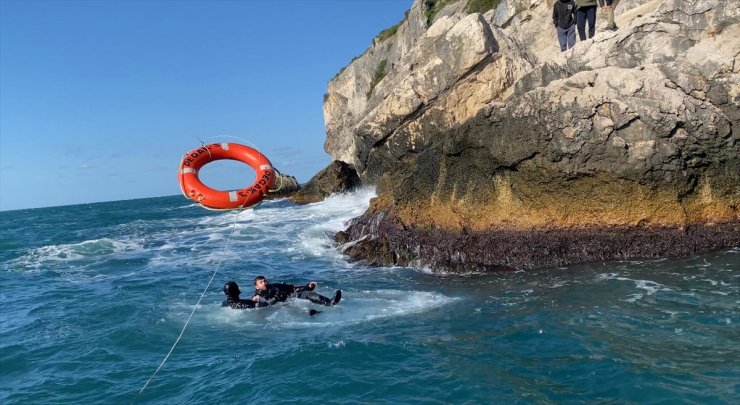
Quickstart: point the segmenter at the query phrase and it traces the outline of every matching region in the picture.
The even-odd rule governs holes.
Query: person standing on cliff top
[[[607,20],[607,25],[606,30],[615,31],[619,28],[615,25],[614,14],[614,8],[619,0],[613,1],[615,0],[598,0],[599,6],[602,11],[606,14]]]
[[[576,6],[576,23],[580,41],[584,41],[593,37],[595,33],[597,0],[575,0]],[[586,32],[586,23],[588,23],[588,36]]]
[[[576,8],[573,0],[556,0],[553,6],[553,12],[552,17],[556,30],[561,52],[571,48],[575,45],[575,21],[576,19],[575,14]]]

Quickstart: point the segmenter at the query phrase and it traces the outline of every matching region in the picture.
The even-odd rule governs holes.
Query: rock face
[[[559,53],[547,2],[503,1],[485,14],[467,13],[464,0],[439,9],[430,27],[424,30],[429,2],[416,1],[392,38],[375,41],[373,46],[330,82],[324,108],[327,131],[326,149],[335,159],[355,165],[364,182],[378,184],[378,195],[367,212],[336,237],[350,256],[377,264],[415,265],[462,270],[539,267],[595,260],[680,255],[740,245],[740,8],[735,0],[708,0],[622,1],[616,11],[618,32],[602,32],[564,53]],[[382,63],[387,71],[376,75]]]
[[[321,201],[331,194],[352,191],[361,185],[360,179],[354,168],[344,162],[338,161],[334,161],[326,168],[316,175],[302,188],[296,193],[291,196],[291,201],[298,204],[306,204]]]
[[[265,197],[265,199],[276,199],[289,197],[291,196],[301,189],[301,188],[297,180],[294,176],[283,174],[278,172],[277,174],[278,176],[276,180],[275,189],[270,191]]]
[[[408,143],[412,149],[423,146],[430,132],[444,132],[473,117],[489,102],[502,98],[518,79],[534,68],[534,59],[507,37],[499,34],[503,41],[497,41],[494,32],[501,32],[480,14],[441,16],[424,32],[416,27],[427,23],[423,8],[425,3],[417,0],[396,35],[400,40],[380,42],[348,67],[331,82],[324,106],[327,135],[325,149],[335,159],[351,163],[366,180],[377,181],[395,162],[387,162],[374,156],[380,150],[396,149],[396,142]],[[382,79],[375,85],[373,78],[382,75]],[[401,33],[411,31],[406,37]],[[415,34],[421,36],[409,40]]]

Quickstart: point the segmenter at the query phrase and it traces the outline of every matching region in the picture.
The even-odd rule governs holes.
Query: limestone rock
[[[378,170],[367,171],[367,159],[372,150],[380,148],[394,135],[403,131],[402,137],[411,140],[411,149],[417,142],[423,145],[427,129],[414,124],[420,122],[419,117],[434,115],[433,124],[438,130],[447,130],[472,117],[488,103],[498,97],[518,79],[533,68],[533,59],[508,39],[503,37],[503,44],[496,40],[501,30],[491,25],[480,14],[441,16],[419,38],[403,39],[403,28],[421,17],[422,2],[416,2],[396,35],[400,44],[409,46],[377,44],[330,82],[324,105],[324,114],[327,131],[326,149],[334,159],[352,163],[361,174],[371,180],[377,179]],[[381,80],[372,86],[372,71],[382,65],[385,70]],[[401,47],[403,52],[392,52]]]
[[[348,255],[374,264],[417,265],[459,270],[539,267],[594,260],[686,254],[740,245],[740,7],[732,0],[623,0],[616,9],[618,32],[601,32],[564,53],[559,53],[547,1],[505,0],[483,14],[466,14],[465,0],[444,7],[425,31],[421,22],[427,3],[417,0],[394,37],[378,43],[330,82],[324,110],[327,129],[326,149],[336,159],[354,164],[364,182],[378,185],[378,196],[367,211],[337,237]],[[383,59],[388,70],[381,76],[371,74]]]

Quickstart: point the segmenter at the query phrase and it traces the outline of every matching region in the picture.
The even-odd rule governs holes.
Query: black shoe
[[[337,304],[341,299],[342,295],[341,290],[337,290],[332,299],[331,304],[332,306]]]
[[[611,27],[607,27],[606,30],[613,31],[617,31],[618,29],[619,28],[615,25]]]

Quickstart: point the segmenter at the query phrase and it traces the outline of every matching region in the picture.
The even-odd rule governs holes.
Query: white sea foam
[[[129,254],[143,251],[143,246],[140,241],[132,240],[116,240],[108,238],[89,240],[78,243],[43,246],[38,248],[32,249],[26,254],[7,263],[10,269],[37,269],[44,265],[52,263],[68,263],[90,259],[97,259],[109,257],[115,257],[124,254]]]
[[[370,188],[364,188],[355,192],[331,196],[322,202],[300,206],[288,204],[284,201],[267,201],[256,209],[237,212],[210,212],[203,216],[154,220],[148,221],[136,220],[116,226],[111,237],[66,244],[44,246],[32,249],[22,256],[7,262],[3,266],[10,270],[37,270],[42,268],[65,272],[84,270],[104,260],[137,257],[145,257],[149,266],[162,268],[199,267],[209,267],[215,269],[219,263],[241,263],[250,258],[263,262],[259,258],[285,253],[297,260],[303,257],[315,257],[335,263],[344,263],[344,258],[336,249],[328,235],[344,228],[348,220],[363,213],[376,193]],[[190,209],[201,209],[190,205]]]
[[[625,301],[632,303],[647,296],[651,296],[661,291],[673,291],[673,289],[659,283],[653,281],[647,280],[636,280],[628,278],[622,277],[617,277],[616,280],[634,282],[637,289],[645,290],[642,292],[638,292],[630,295],[630,297]]]
[[[636,288],[645,290],[647,295],[652,295],[660,291],[673,291],[673,289],[656,282],[648,280],[634,280]]]
[[[367,209],[370,199],[376,195],[372,188],[364,188],[355,192],[330,196],[321,202],[300,206],[293,205],[287,206],[279,201],[266,202],[258,208],[237,214],[226,212],[199,219],[196,224],[199,229],[190,233],[207,234],[205,241],[200,238],[185,240],[180,243],[168,241],[168,246],[183,246],[187,243],[198,244],[194,249],[222,252],[227,237],[232,231],[232,225],[235,230],[231,240],[232,252],[223,252],[233,258],[238,255],[232,251],[249,252],[256,255],[278,252],[305,254],[312,256],[339,255],[333,247],[333,243],[327,235],[339,231],[345,227],[348,220],[361,214]]]
[[[229,324],[247,328],[260,327],[281,329],[339,325],[343,326],[381,319],[401,317],[425,312],[442,307],[458,299],[432,292],[391,290],[370,290],[366,291],[345,291],[343,300],[339,305],[332,307],[317,306],[306,300],[296,299],[267,308],[236,310],[220,307],[219,304],[206,305],[202,307],[203,316],[210,322],[218,324]],[[322,312],[312,318],[308,314],[309,309],[316,309]],[[182,312],[185,308],[178,308]]]
[[[634,279],[621,276],[617,273],[603,273],[596,276],[596,280],[599,281],[613,280],[624,281],[634,283],[636,289],[643,290],[632,294],[625,301],[633,303],[647,296],[651,296],[662,291],[675,291],[669,287],[651,280]]]
[[[282,220],[291,224],[292,229],[302,229],[298,234],[289,231],[281,232],[286,251],[304,254],[312,256],[322,256],[327,255],[339,256],[328,235],[344,229],[349,220],[362,214],[368,208],[370,199],[375,196],[374,189],[364,188],[352,193],[333,195],[321,202],[295,207],[289,210],[281,209]]]
[[[553,282],[545,287],[547,288],[554,289],[569,285],[570,283],[566,281],[558,280],[553,280]]]
[[[365,320],[370,320],[379,318],[400,316],[424,312],[436,308],[438,308],[455,300],[455,298],[448,297],[439,293],[414,291],[410,292],[395,290],[377,290],[375,291],[365,291],[358,293],[351,299],[359,304],[352,307],[351,315],[357,318],[361,318]]]
[[[427,266],[418,266],[420,267],[416,267],[415,270],[421,273],[429,275],[436,275],[443,274],[446,272],[441,272],[435,273],[432,269],[431,267]]]
[[[327,234],[333,232],[321,223],[307,228],[299,234],[299,245],[288,247],[289,250],[295,250],[313,256],[322,256],[330,252],[335,253],[336,251],[332,248],[333,242]]]
[[[433,269],[428,265],[422,265],[419,260],[414,260],[409,263],[409,265],[413,270],[422,274],[430,275],[435,276],[442,278],[450,276],[458,278],[469,277],[474,277],[479,275],[483,275],[488,274],[484,271],[467,271],[463,273],[457,271],[438,269]]]
[[[596,281],[603,281],[617,279],[619,274],[615,273],[601,273],[595,276]]]
[[[328,347],[333,348],[341,348],[345,346],[346,344],[344,340],[338,340],[340,341],[333,342],[329,342],[327,343]]]

